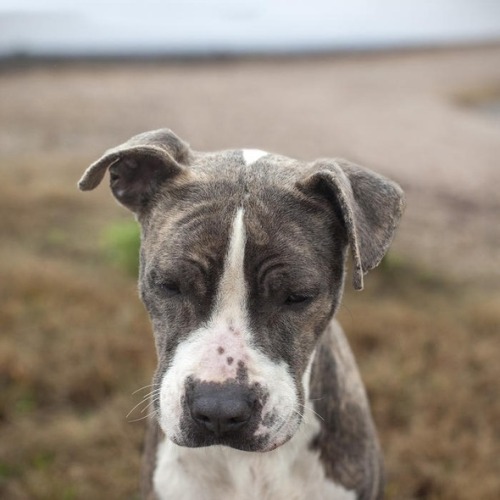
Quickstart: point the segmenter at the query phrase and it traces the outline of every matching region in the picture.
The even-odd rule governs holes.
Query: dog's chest
[[[355,491],[349,491],[325,477],[322,464],[317,453],[308,449],[308,444],[318,424],[314,417],[308,415],[308,421],[290,441],[276,450],[265,453],[245,452],[226,447],[216,446],[205,448],[190,448],[180,447],[166,439],[159,445],[154,480],[155,491],[160,500],[345,500],[356,500]]]

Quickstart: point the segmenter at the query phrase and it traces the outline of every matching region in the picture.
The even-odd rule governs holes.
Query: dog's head
[[[403,208],[402,190],[396,184],[372,172],[342,160],[322,160],[306,163],[255,150],[239,150],[198,154],[169,130],[164,129],[142,134],[109,151],[86,171],[79,184],[82,191],[97,187],[109,167],[112,192],[119,202],[134,212],[141,226],[140,294],[152,320],[159,362],[154,381],[160,389],[155,402],[159,422],[166,435],[178,445],[194,447],[221,444],[244,450],[269,451],[281,445],[294,434],[301,422],[308,390],[308,379],[316,342],[337,308],[342,294],[347,248],[352,251],[355,288],[362,289],[363,274],[378,264],[388,248]]]

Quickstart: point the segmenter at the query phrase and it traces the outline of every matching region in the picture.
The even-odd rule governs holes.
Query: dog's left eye
[[[297,293],[292,293],[294,294],[289,294],[286,298],[284,302],[285,305],[296,305],[300,304],[304,305],[312,301],[313,297],[309,295]]]

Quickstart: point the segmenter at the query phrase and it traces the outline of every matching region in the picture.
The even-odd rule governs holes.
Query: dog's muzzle
[[[216,445],[223,445],[247,451],[263,451],[268,443],[270,437],[268,432],[256,433],[257,429],[262,426],[262,410],[268,396],[259,383],[249,384],[240,382],[234,379],[222,382],[209,382],[189,377],[185,384],[185,390],[182,399],[182,415],[180,421],[180,434],[172,436],[172,440],[178,444],[190,447],[200,447]]]

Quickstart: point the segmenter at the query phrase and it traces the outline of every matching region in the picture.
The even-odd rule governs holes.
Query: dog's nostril
[[[241,423],[246,421],[246,418],[244,417],[232,417],[234,418],[230,418],[229,421],[230,424],[236,424]]]

